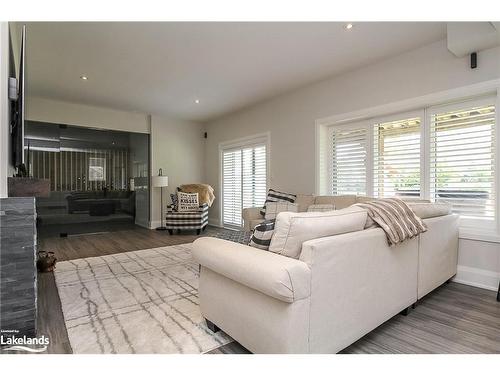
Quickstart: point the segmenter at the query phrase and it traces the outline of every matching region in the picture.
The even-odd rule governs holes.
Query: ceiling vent
[[[448,50],[458,57],[462,57],[472,53],[500,45],[500,22],[449,22],[447,25],[447,44]]]

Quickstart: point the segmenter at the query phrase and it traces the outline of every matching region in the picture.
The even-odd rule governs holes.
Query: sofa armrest
[[[310,270],[307,264],[301,261],[233,242],[209,237],[204,237],[194,241],[192,253],[194,257],[201,265],[221,275],[276,299],[289,303],[309,297],[310,293],[310,281],[311,277]]]
[[[262,219],[263,221],[264,217],[260,214],[261,207],[253,207],[249,208],[246,208],[242,210],[242,215],[244,223],[244,230],[246,231],[250,231],[254,229],[250,227],[250,222],[253,220]]]

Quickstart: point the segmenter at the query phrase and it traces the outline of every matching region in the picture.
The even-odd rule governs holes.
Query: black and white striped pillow
[[[261,215],[265,217],[266,210],[266,206],[267,202],[275,202],[284,201],[292,203],[294,203],[296,199],[296,195],[288,193],[277,191],[269,188],[268,192],[264,206],[260,211]]]
[[[253,233],[248,244],[250,246],[263,250],[268,250],[270,245],[272,236],[274,232],[275,224],[275,219],[271,220],[267,220],[255,226]]]
[[[173,209],[174,211],[178,211],[178,199],[177,194],[175,194],[171,193],[170,195],[172,203]]]

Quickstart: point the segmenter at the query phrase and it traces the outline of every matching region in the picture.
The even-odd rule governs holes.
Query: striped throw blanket
[[[409,206],[405,202],[400,199],[394,198],[385,198],[363,203],[355,204],[366,210],[369,217],[385,231],[390,246],[392,246],[414,237],[428,230],[421,218],[417,216]]]

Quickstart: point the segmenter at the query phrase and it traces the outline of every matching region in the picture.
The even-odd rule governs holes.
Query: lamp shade
[[[164,176],[160,175],[158,176],[153,176],[152,179],[152,186],[155,187],[167,187],[168,185],[168,176]]]

